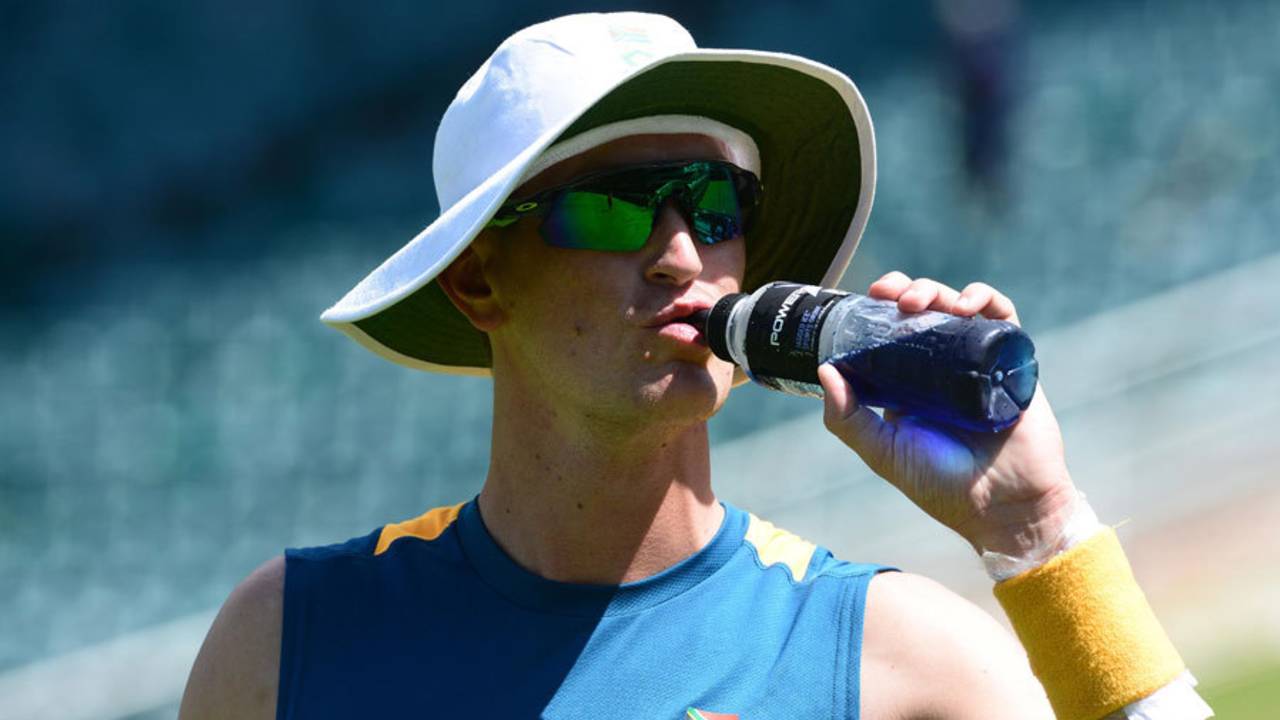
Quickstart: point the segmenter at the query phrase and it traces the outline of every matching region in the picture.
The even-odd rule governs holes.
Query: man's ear
[[[486,274],[483,260],[473,247],[469,245],[437,278],[437,282],[454,305],[471,323],[478,331],[491,332],[501,325],[505,316],[497,301],[491,284]]]

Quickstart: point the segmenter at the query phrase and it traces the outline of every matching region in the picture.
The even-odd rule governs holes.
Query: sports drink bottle
[[[1031,338],[1012,323],[977,317],[966,318],[939,312],[901,313],[894,302],[811,285],[774,281],[749,294],[730,294],[689,321],[701,325],[712,353],[743,368],[754,381],[769,388],[796,395],[822,397],[816,370],[828,361],[849,381],[860,403],[971,430],[996,432],[1013,425],[1030,403],[1039,377]]]

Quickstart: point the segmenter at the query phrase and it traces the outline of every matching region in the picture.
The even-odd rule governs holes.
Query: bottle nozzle
[[[698,311],[690,316],[689,322],[699,328],[707,342],[708,346],[717,357],[730,362],[735,362],[729,350],[726,333],[730,316],[735,305],[740,301],[750,297],[743,293],[734,293],[723,296],[712,308]]]
[[[683,321],[693,326],[705,335],[706,331],[707,321],[711,311],[710,307],[697,311],[684,318]]]

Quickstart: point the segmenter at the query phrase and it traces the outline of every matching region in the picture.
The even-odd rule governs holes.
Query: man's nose
[[[674,198],[669,198],[662,206],[655,220],[647,249],[652,255],[645,272],[646,278],[652,282],[680,285],[684,285],[699,276],[703,269],[702,260],[694,234]]]

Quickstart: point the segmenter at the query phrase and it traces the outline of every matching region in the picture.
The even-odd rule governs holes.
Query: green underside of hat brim
[[[861,190],[861,157],[856,124],[840,94],[826,82],[787,67],[738,61],[692,61],[661,64],[616,87],[561,135],[560,141],[601,125],[644,116],[668,114],[704,115],[751,134],[759,147],[765,201],[747,238],[747,264],[744,288],[748,291],[773,280],[820,283],[845,239],[856,210]],[[470,325],[434,280],[394,305],[354,324],[362,332],[398,354],[434,365],[463,368],[491,367],[491,354],[487,336]]]

